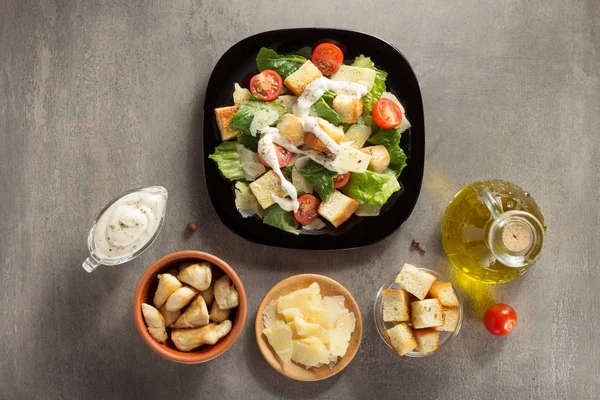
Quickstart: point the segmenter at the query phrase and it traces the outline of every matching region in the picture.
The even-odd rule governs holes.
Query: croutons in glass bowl
[[[377,293],[374,310],[374,318],[378,332],[387,345],[400,356],[419,357],[426,357],[434,354],[447,345],[459,332],[462,319],[462,308],[460,296],[454,291],[451,283],[446,280],[437,272],[405,263],[401,271],[388,279]]]
[[[229,349],[238,338],[243,328],[247,314],[247,299],[241,280],[229,265],[220,259],[209,254],[196,251],[181,251],[164,257],[152,264],[140,280],[135,292],[133,309],[136,326],[142,338],[151,349],[163,357],[173,361],[189,364],[201,363],[214,359]]]

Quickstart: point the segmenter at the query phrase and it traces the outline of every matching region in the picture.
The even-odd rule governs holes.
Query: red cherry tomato
[[[312,54],[312,62],[321,72],[324,76],[330,76],[337,72],[343,61],[344,55],[341,49],[332,43],[322,43],[315,48]]]
[[[293,157],[293,153],[286,149],[276,144],[274,144],[275,151],[277,155],[279,166],[281,168],[287,167],[291,162]],[[258,157],[260,162],[266,167],[271,168],[271,167],[262,157],[258,152]]]
[[[348,182],[350,178],[350,173],[345,173],[347,174],[338,174],[334,180],[334,188],[340,188],[346,185]]]
[[[385,129],[392,129],[396,127],[401,124],[402,120],[402,112],[399,106],[391,100],[386,98],[380,98],[375,104],[373,108],[372,114],[375,122],[380,128]]]
[[[272,101],[276,99],[282,91],[283,85],[282,78],[276,71],[270,70],[265,70],[258,74],[253,76],[250,81],[250,90],[252,94],[262,101]]]
[[[294,216],[296,220],[300,223],[304,225],[310,223],[318,217],[318,209],[320,205],[321,201],[311,194],[304,194],[298,198],[299,206],[298,210],[294,212]]]
[[[507,304],[495,304],[487,310],[484,316],[484,324],[487,330],[494,336],[504,336],[509,334],[513,330],[517,323],[517,315],[515,310]]]

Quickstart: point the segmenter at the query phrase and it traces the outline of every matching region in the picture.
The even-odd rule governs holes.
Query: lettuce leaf
[[[237,180],[241,180],[245,178],[245,173],[241,163],[241,157],[237,150],[235,142],[224,142],[215,148],[215,152],[208,157],[216,162],[221,174],[227,179],[232,181]]]
[[[382,94],[386,91],[386,86],[385,82],[388,74],[384,71],[376,68],[373,62],[370,58],[363,55],[356,57],[352,65],[358,67],[374,69],[376,73],[375,81],[373,86],[367,95],[363,97],[363,115],[370,115],[374,104],[380,99]]]
[[[259,70],[262,71],[268,69],[274,70],[285,80],[290,75],[300,68],[308,59],[296,54],[279,54],[275,51],[271,49],[262,47],[258,53],[256,59],[256,63]]]
[[[317,116],[324,119],[333,124],[337,126],[342,122],[340,115],[335,111],[331,107],[322,96],[318,101],[314,103],[313,107],[314,106]]]
[[[368,142],[375,145],[384,145],[390,155],[390,163],[388,168],[393,171],[396,177],[399,177],[402,171],[406,166],[406,162],[407,158],[403,150],[400,146],[401,133],[396,129],[392,130],[381,130],[376,134],[369,138]]]
[[[237,137],[237,139],[238,143],[242,145],[248,149],[254,151],[255,153],[258,149],[258,143],[260,139],[260,135],[254,136],[250,133],[249,129],[246,129],[241,132]]]
[[[333,179],[337,177],[337,173],[329,170],[310,159],[303,168],[299,171],[300,173],[308,183],[319,195],[322,201],[328,201],[333,191],[334,187]]]
[[[272,102],[248,101],[242,105],[232,119],[230,124],[227,129],[233,131],[242,130],[240,131],[249,130],[256,113],[258,110],[273,111],[277,112],[280,118],[285,111],[285,107],[278,103]]]
[[[383,173],[378,173],[368,170],[363,173],[352,173],[349,181],[345,188],[347,195],[366,204],[377,206],[385,204],[392,194],[400,189],[400,185],[392,171],[388,170]]]
[[[275,204],[269,208],[268,211],[263,220],[264,224],[274,227],[293,234],[297,235],[299,234],[297,230],[298,226],[298,223],[295,219],[292,212],[283,210],[278,204]]]

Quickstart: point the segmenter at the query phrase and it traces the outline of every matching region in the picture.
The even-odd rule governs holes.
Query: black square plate
[[[425,138],[422,99],[417,79],[408,61],[395,47],[381,39],[367,34],[352,31],[321,28],[300,28],[270,31],[254,35],[239,42],[226,51],[215,66],[208,83],[204,106],[203,159],[208,192],[213,205],[222,222],[233,232],[250,241],[265,245],[301,249],[347,249],[361,247],[380,241],[400,227],[412,212],[419,195],[423,175]],[[353,217],[336,230],[331,226],[316,232],[303,232],[299,235],[293,235],[263,224],[261,220],[254,218],[244,219],[237,211],[234,202],[233,183],[222,178],[215,163],[207,158],[221,142],[214,116],[214,108],[232,104],[234,82],[246,87],[251,76],[258,72],[255,61],[256,55],[261,47],[268,47],[282,53],[293,53],[306,46],[310,46],[325,39],[341,43],[347,60],[362,54],[371,58],[378,67],[388,72],[387,89],[396,94],[405,107],[407,116],[413,127],[403,133],[401,145],[408,157],[407,165],[400,178],[402,190],[394,203],[386,205],[378,217]]]

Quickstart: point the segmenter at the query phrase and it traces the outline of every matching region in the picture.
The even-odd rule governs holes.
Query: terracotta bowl
[[[134,295],[133,306],[133,313],[136,326],[141,337],[152,350],[166,359],[185,364],[195,364],[207,362],[223,354],[235,343],[243,329],[247,315],[247,301],[245,289],[239,277],[227,263],[212,255],[202,252],[189,250],[169,254],[152,264],[140,279]],[[141,307],[142,303],[152,304],[153,297],[158,283],[157,274],[163,273],[177,267],[184,262],[192,262],[194,261],[205,261],[209,262],[224,273],[229,276],[239,294],[239,306],[235,309],[230,318],[232,322],[232,329],[229,334],[214,345],[205,345],[189,352],[183,352],[178,350],[169,338],[165,344],[158,343],[150,335],[143,317]]]
[[[332,377],[348,366],[358,351],[362,337],[362,318],[358,304],[348,290],[335,280],[321,275],[313,274],[303,274],[290,277],[278,283],[268,292],[259,306],[256,316],[255,331],[257,343],[262,354],[271,367],[281,374],[295,380],[304,381],[317,381]],[[345,296],[345,307],[355,315],[356,321],[355,330],[352,334],[346,354],[331,368],[325,365],[318,368],[307,369],[303,366],[289,361],[282,362],[272,348],[263,334],[264,329],[263,315],[264,311],[271,301],[288,294],[293,291],[307,287],[314,282],[318,282],[323,296]]]

